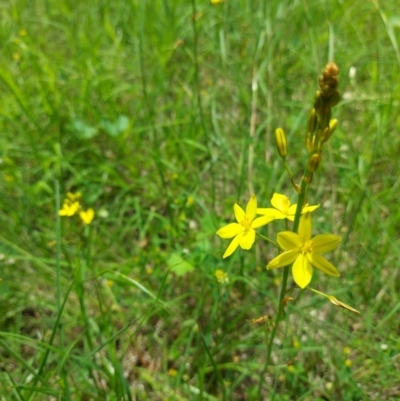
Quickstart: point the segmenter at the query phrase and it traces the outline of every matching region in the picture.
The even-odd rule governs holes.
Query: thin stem
[[[60,318],[57,330],[59,334],[59,346],[62,353],[64,350],[64,336],[63,327],[61,319],[63,306],[62,301],[61,273],[61,265],[60,261],[61,257],[61,224],[60,217],[58,213],[61,207],[59,182],[56,178],[55,183],[55,197],[56,219],[56,284],[57,300],[56,298],[57,306],[57,313]],[[64,364],[62,370],[62,376],[64,383],[64,396],[66,400],[70,400],[70,394],[68,380],[68,373]]]
[[[61,298],[61,267],[60,263],[61,247],[61,237],[60,216],[57,214],[60,209],[60,199],[59,184],[58,180],[55,180],[55,197],[56,219],[56,278],[56,282],[57,304],[57,309],[58,313],[60,313],[62,301]],[[60,348],[63,349],[63,335],[62,326],[61,323],[58,329],[60,337]]]
[[[279,324],[285,316],[284,305],[283,301],[285,297],[290,266],[285,266],[283,270],[282,284],[279,297],[278,311],[276,315],[272,331],[268,343],[267,354],[264,366],[260,375],[258,390],[258,398],[261,399],[262,384],[264,375],[271,363],[272,352],[272,348],[274,340]],[[301,182],[294,222],[292,231],[297,233],[299,225],[301,213],[306,197],[312,174],[307,168]]]
[[[257,112],[257,92],[258,88],[257,77],[257,67],[255,64],[253,68],[252,89],[251,116],[250,123],[250,129],[249,133],[250,137],[250,141],[248,151],[248,182],[250,194],[254,192],[252,177],[253,179],[253,173],[254,151],[254,139],[256,130]]]
[[[278,244],[267,237],[262,235],[263,234],[256,233],[256,235],[265,240],[273,245],[277,248],[280,249],[280,246]]]

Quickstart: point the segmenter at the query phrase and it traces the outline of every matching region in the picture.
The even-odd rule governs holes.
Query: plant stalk
[[[276,316],[268,342],[267,350],[267,354],[264,366],[260,375],[258,390],[258,399],[261,399],[261,393],[264,375],[271,363],[272,349],[274,340],[279,324],[285,316],[285,312],[284,310],[285,306],[283,302],[285,296],[290,266],[285,266],[283,270],[282,285],[279,297],[278,312]],[[297,232],[300,223],[301,211],[305,203],[310,180],[312,179],[312,174],[307,167],[302,179],[300,189],[298,196],[297,206],[293,225],[292,232]]]

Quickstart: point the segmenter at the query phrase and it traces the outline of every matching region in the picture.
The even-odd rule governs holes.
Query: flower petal
[[[304,243],[309,240],[310,240],[311,236],[312,229],[311,214],[308,212],[301,216],[298,232],[302,242]]]
[[[81,192],[78,192],[74,194],[75,193],[68,192],[67,194],[67,198],[71,201],[73,202],[79,200],[82,196]]]
[[[235,202],[234,207],[234,211],[235,217],[238,223],[241,223],[245,218],[245,213],[243,209],[237,204]]]
[[[286,215],[287,208],[290,206],[290,201],[288,197],[282,194],[274,193],[272,198],[271,201],[272,206],[273,206],[277,209],[282,212]]]
[[[252,229],[249,230],[243,233],[242,238],[241,236],[240,247],[243,249],[248,250],[251,248],[255,241],[255,231]]]
[[[246,207],[246,216],[249,222],[252,222],[256,215],[257,206],[257,202],[256,198],[254,194],[252,194],[248,203]]]
[[[341,237],[335,235],[329,234],[321,234],[312,238],[313,246],[313,252],[320,254],[325,253],[331,251],[337,247],[341,241]]]
[[[289,231],[286,231],[278,233],[277,237],[277,241],[279,245],[282,249],[289,250],[296,250],[298,251],[303,245],[303,243],[300,238],[298,234]]]
[[[322,256],[316,253],[308,253],[307,256],[310,263],[318,269],[327,274],[331,276],[337,277],[341,275],[340,274],[336,268]]]
[[[243,233],[240,233],[233,239],[228,247],[225,252],[223,256],[224,259],[232,254],[237,248],[238,247],[242,237]]]
[[[80,205],[79,202],[71,202],[67,200],[65,200],[63,204],[63,208],[57,213],[61,216],[66,216],[70,217],[74,215],[80,209]]]
[[[287,266],[293,263],[299,255],[299,251],[287,251],[282,253],[270,261],[266,267],[267,269],[271,269],[283,267]]]
[[[222,238],[226,239],[231,238],[237,235],[242,232],[244,230],[243,226],[237,223],[231,223],[219,229],[216,233],[218,235]]]
[[[307,204],[303,207],[302,213],[311,212],[315,210],[321,205],[317,204],[319,205],[311,205],[311,206]]]
[[[257,208],[257,214],[268,216],[273,216],[274,219],[283,219],[287,217],[287,216],[280,211],[274,208]]]
[[[83,211],[83,210],[79,212],[79,215],[83,223],[88,225],[89,224],[91,223],[95,216],[95,213],[93,209],[91,208],[90,208],[85,211]]]
[[[296,212],[297,206],[297,204],[292,204],[288,209],[289,214],[294,216]]]
[[[304,254],[300,254],[293,265],[292,272],[294,280],[300,288],[305,288],[310,282],[312,278],[313,270],[311,265],[308,259]]]
[[[274,220],[274,216],[266,215],[265,216],[259,217],[252,221],[251,226],[252,229],[254,229],[265,225],[269,223]]]

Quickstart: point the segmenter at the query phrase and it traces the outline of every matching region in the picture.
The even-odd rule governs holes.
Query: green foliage
[[[208,1],[125,1],[11,0],[0,4],[0,253],[0,300],[1,400],[258,400],[258,386],[265,359],[270,320],[261,325],[250,321],[275,314],[280,274],[264,269],[274,251],[258,243],[255,252],[238,251],[229,259],[221,260],[226,245],[214,233],[231,219],[233,202],[244,204],[255,190],[260,206],[267,206],[273,192],[285,193],[291,186],[275,148],[273,131],[279,126],[285,129],[289,145],[287,160],[296,180],[301,180],[300,155],[305,155],[304,137],[309,112],[318,84],[317,78],[326,62],[333,58],[341,69],[339,88],[344,97],[334,112],[340,124],[324,149],[324,158],[311,185],[324,207],[312,222],[320,232],[333,232],[344,238],[332,261],[343,277],[329,283],[329,292],[363,312],[359,318],[307,292],[287,305],[293,317],[278,330],[272,361],[274,365],[262,379],[262,400],[396,400],[400,399],[398,313],[400,303],[398,175],[400,71],[398,2],[390,0],[384,2],[229,0],[215,6]],[[57,217],[60,201],[68,191],[82,192],[85,205],[97,211],[94,222],[85,228],[75,220]],[[219,283],[215,271],[227,272],[229,282]],[[326,279],[321,273],[312,282],[322,285]]]

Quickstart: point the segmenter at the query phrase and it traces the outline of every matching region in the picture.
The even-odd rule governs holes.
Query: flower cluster
[[[57,212],[61,216],[71,217],[78,213],[81,220],[84,224],[90,224],[94,218],[95,214],[94,210],[91,208],[86,209],[88,210],[83,210],[81,204],[81,200],[82,194],[79,192],[75,193],[68,192],[66,198],[64,199],[62,208]]]
[[[337,269],[321,255],[334,249],[339,245],[341,238],[331,234],[324,234],[311,237],[312,226],[310,213],[317,209],[319,205],[310,206],[306,204],[301,211],[302,216],[300,222],[298,233],[289,231],[280,232],[277,236],[277,243],[282,252],[268,263],[267,269],[271,269],[283,267],[293,264],[292,271],[294,280],[300,288],[304,288],[311,282],[314,267],[331,276],[339,276]],[[277,219],[287,219],[293,222],[296,211],[297,205],[291,205],[289,198],[284,195],[275,193],[271,200],[272,208],[257,208],[257,201],[255,195],[251,195],[245,211],[237,204],[234,205],[234,212],[237,222],[228,224],[216,232],[223,239],[233,238],[222,258],[230,256],[239,246],[247,251],[255,242],[255,229],[263,226]],[[256,218],[256,213],[262,216]]]
[[[222,284],[226,284],[229,283],[229,277],[227,273],[220,269],[217,269],[214,274],[216,279],[218,283]]]

